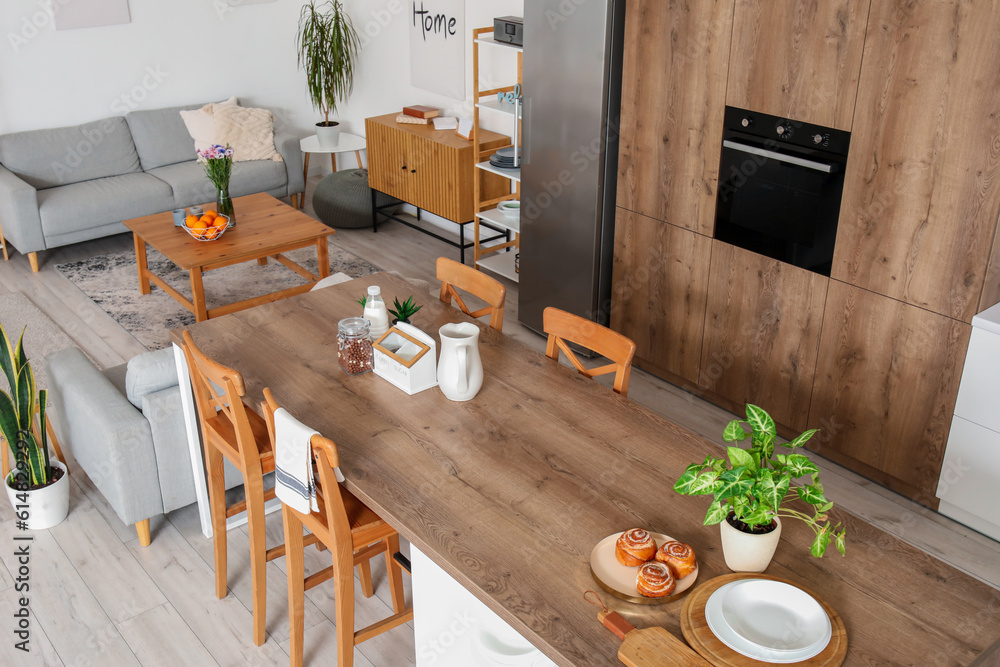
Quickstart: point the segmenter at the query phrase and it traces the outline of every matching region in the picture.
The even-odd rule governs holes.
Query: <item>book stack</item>
[[[430,123],[432,118],[439,116],[439,109],[423,105],[414,105],[405,107],[402,113],[397,116],[396,121],[397,123],[426,125]]]

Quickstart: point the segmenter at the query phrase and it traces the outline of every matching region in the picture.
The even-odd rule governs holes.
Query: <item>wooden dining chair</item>
[[[571,364],[582,374],[590,378],[608,373],[615,372],[614,391],[627,397],[632,362],[637,345],[629,338],[597,323],[553,307],[547,307],[543,312],[543,331],[549,335],[547,343],[546,355],[551,359],[558,360],[560,350],[565,353]],[[577,356],[570,348],[568,343],[573,343],[591,350],[611,360],[613,363],[591,369],[585,368]]]
[[[183,331],[183,347],[188,365],[201,431],[206,463],[214,548],[216,593],[219,600],[227,595],[227,519],[243,511],[247,513],[251,559],[251,576],[253,596],[253,634],[255,644],[259,646],[265,643],[266,602],[266,563],[284,555],[285,548],[283,544],[267,550],[265,531],[265,501],[275,497],[274,488],[264,490],[263,475],[275,471],[273,450],[265,421],[244,403],[245,385],[241,373],[211,360],[196,346],[189,332]],[[226,506],[224,460],[229,460],[243,475],[245,500]]]
[[[334,578],[338,667],[352,667],[354,646],[413,619],[413,608],[405,608],[401,568],[393,556],[399,551],[399,533],[336,481],[335,470],[341,464],[335,442],[315,434],[311,440],[313,464],[319,510],[305,515],[283,503],[282,507],[287,554],[286,561],[289,595],[290,643],[290,664],[294,667],[302,665],[304,636],[304,591]],[[371,579],[370,558],[384,552],[394,615],[355,632],[354,605],[354,566],[358,567],[364,596],[371,597],[374,593]],[[303,551],[305,545],[303,527],[328,548],[332,556],[332,566],[305,578]],[[270,390],[265,388],[262,408],[273,445],[275,436],[274,413],[279,407]]]
[[[436,264],[436,274],[441,283],[440,300],[451,305],[452,299],[463,312],[475,318],[490,314],[490,327],[502,332],[506,287],[496,280],[473,268],[447,258],[439,257]],[[465,290],[486,302],[488,306],[474,312],[467,307],[457,289]]]

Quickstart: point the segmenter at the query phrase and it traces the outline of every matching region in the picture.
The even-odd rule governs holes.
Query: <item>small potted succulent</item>
[[[815,557],[822,557],[831,540],[842,555],[846,552],[846,531],[839,524],[831,525],[826,514],[834,505],[825,498],[817,467],[809,458],[793,451],[802,446],[816,433],[816,429],[805,431],[789,442],[778,445],[790,451],[786,454],[776,453],[777,438],[775,422],[767,412],[758,406],[747,404],[746,420],[734,419],[724,428],[723,439],[730,444],[750,438],[750,447],[728,446],[727,460],[709,455],[704,462],[690,465],[674,485],[674,490],[683,495],[712,495],[713,499],[704,520],[704,525],[720,524],[724,556],[730,569],[740,572],[762,572],[770,562],[781,533],[781,518],[800,519],[812,529],[815,536],[810,551]],[[812,507],[811,515],[789,506],[797,498]],[[809,475],[809,483],[792,487],[792,481]]]
[[[401,304],[397,297],[394,300],[394,308],[389,309],[389,313],[395,318],[393,324],[400,322],[410,324],[410,318],[423,307],[415,304],[412,295]]]
[[[47,393],[44,389],[36,392],[35,378],[23,347],[23,331],[16,348],[12,344],[5,330],[0,325],[0,368],[8,381],[10,392],[0,390],[0,433],[13,458],[14,465],[5,479],[5,487],[19,525],[29,529],[47,529],[60,523],[68,515],[69,497],[69,481],[66,468],[59,461],[50,461],[45,419]],[[34,421],[37,409],[39,421]]]

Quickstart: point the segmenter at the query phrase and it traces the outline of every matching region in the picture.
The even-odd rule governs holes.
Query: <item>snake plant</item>
[[[24,330],[15,349],[5,330],[0,324],[0,367],[7,378],[10,392],[0,390],[0,433],[11,450],[14,463],[10,486],[21,491],[43,486],[52,481],[53,470],[50,466],[46,432],[44,428],[35,429],[34,416],[37,406],[41,424],[45,423],[46,390],[36,391],[35,378],[30,364],[27,359],[23,343]]]

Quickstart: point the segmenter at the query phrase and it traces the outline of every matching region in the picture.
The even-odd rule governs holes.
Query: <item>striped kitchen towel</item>
[[[311,451],[311,437],[318,432],[306,426],[293,417],[284,408],[280,408],[274,413],[275,433],[275,484],[276,496],[285,504],[304,515],[319,510],[314,480]]]

